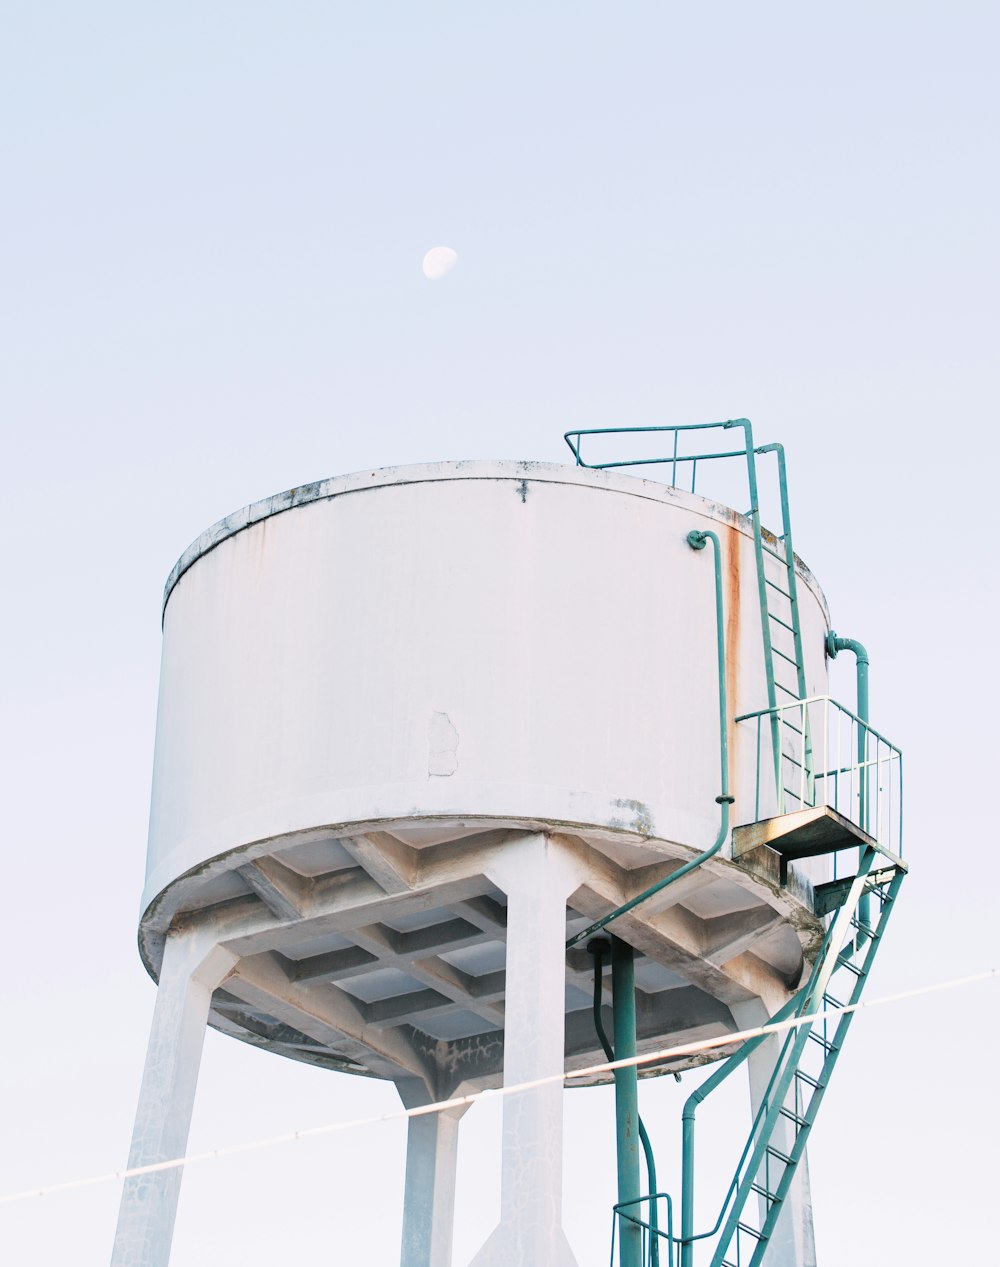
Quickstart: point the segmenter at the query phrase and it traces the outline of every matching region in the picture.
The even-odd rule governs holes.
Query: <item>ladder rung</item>
[[[829,1054],[836,1050],[836,1045],[833,1041],[822,1037],[813,1031],[809,1032],[809,1039],[819,1045]]]
[[[788,599],[792,603],[796,602],[791,595],[774,582],[767,578],[765,578],[765,583]]]
[[[824,993],[823,1000],[825,1004],[837,1009],[841,1009],[845,1006],[844,1002],[840,1000],[828,993]]]
[[[795,630],[793,626],[787,623],[774,613],[769,611],[768,613],[769,617],[788,631],[794,634]]]
[[[807,1084],[815,1090],[818,1090],[825,1085],[820,1079],[816,1079],[800,1070],[795,1070],[795,1078]]]
[[[738,1222],[737,1226],[737,1230],[752,1236],[758,1241],[762,1240],[762,1235],[759,1230],[751,1226],[742,1222]]]
[[[772,653],[780,657],[797,669],[800,668],[799,663],[793,658],[783,652],[772,644]]]
[[[774,558],[784,563],[788,563],[785,555],[772,549],[762,541],[761,544],[763,550]]]
[[[751,1189],[755,1194],[764,1198],[769,1204],[773,1204],[775,1200],[775,1194],[762,1185],[755,1182],[751,1184]]]
[[[864,932],[868,941],[878,941],[881,935],[877,929],[873,929],[867,926],[862,926],[857,920],[852,920],[852,927],[858,935]],[[851,950],[850,952],[852,956],[858,953],[859,948],[855,943],[857,938],[852,938]],[[859,978],[863,972],[862,967],[857,967],[856,971]]]
[[[766,1148],[766,1154],[779,1160],[786,1166],[791,1164],[791,1159],[773,1146],[769,1144]]]
[[[806,1119],[793,1111],[783,1106],[780,1110],[780,1114],[789,1120],[793,1121],[800,1129],[806,1125]]]
[[[797,701],[801,699],[797,691],[792,691],[779,682],[775,681],[775,687],[783,691],[792,698]]]

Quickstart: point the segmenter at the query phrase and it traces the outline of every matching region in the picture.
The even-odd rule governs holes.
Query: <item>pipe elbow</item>
[[[838,636],[834,631],[830,629],[826,641],[826,649],[828,656],[832,659],[836,658],[840,651],[848,651],[855,655],[858,664],[867,666],[871,664],[867,650],[862,643],[855,639]]]
[[[694,1121],[697,1108],[704,1098],[704,1096],[699,1089],[695,1089],[685,1102],[682,1112],[682,1121]]]

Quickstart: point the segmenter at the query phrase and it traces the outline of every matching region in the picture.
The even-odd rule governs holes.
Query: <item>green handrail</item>
[[[678,454],[678,437],[681,432],[716,430],[726,430],[735,427],[749,428],[750,424],[748,419],[734,419],[700,424],[685,424],[615,428],[597,428],[572,430],[564,433],[564,439],[574,456],[577,465],[589,469],[616,469],[632,466],[655,465],[670,465],[672,469],[671,483],[676,486],[676,472],[678,465],[692,464],[692,493],[694,489],[698,462],[742,457],[746,456],[746,448],[733,451],[692,454]],[[659,458],[634,458],[609,462],[591,463],[584,460],[582,453],[582,436],[652,434],[671,433],[675,439],[671,456]]]
[[[671,1194],[664,1192],[654,1192],[635,1201],[617,1203],[613,1208],[612,1244],[611,1263],[614,1267],[614,1253],[616,1228],[619,1220],[626,1220],[638,1226],[643,1233],[650,1232],[650,1264],[654,1261],[653,1254],[658,1252],[659,1240],[667,1240],[667,1267],[673,1267],[674,1261],[673,1212]],[[637,1214],[626,1212],[626,1207],[640,1206],[645,1202],[650,1202],[650,1216],[648,1222],[640,1218]],[[661,1200],[666,1202],[667,1220],[667,1229],[664,1233],[660,1227],[656,1203]]]

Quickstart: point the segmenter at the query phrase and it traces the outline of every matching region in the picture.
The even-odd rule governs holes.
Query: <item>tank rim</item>
[[[364,470],[297,486],[249,504],[224,517],[200,534],[182,553],[168,575],[163,592],[161,622],[165,619],[168,602],[179,581],[199,560],[227,540],[260,523],[302,506],[346,495],[389,487],[460,480],[529,480],[533,482],[577,485],[664,503],[684,505],[752,537],[752,526],[749,517],[719,502],[661,482],[615,472],[559,463],[525,460],[487,459],[444,461]],[[826,624],[830,625],[829,607],[822,589],[808,566],[796,555],[796,572],[813,593],[822,608]]]

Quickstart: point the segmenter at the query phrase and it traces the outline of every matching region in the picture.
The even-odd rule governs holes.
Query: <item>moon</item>
[[[452,271],[458,261],[458,253],[450,247],[438,246],[430,249],[425,255],[422,262],[422,270],[426,279],[433,281],[439,280]]]

